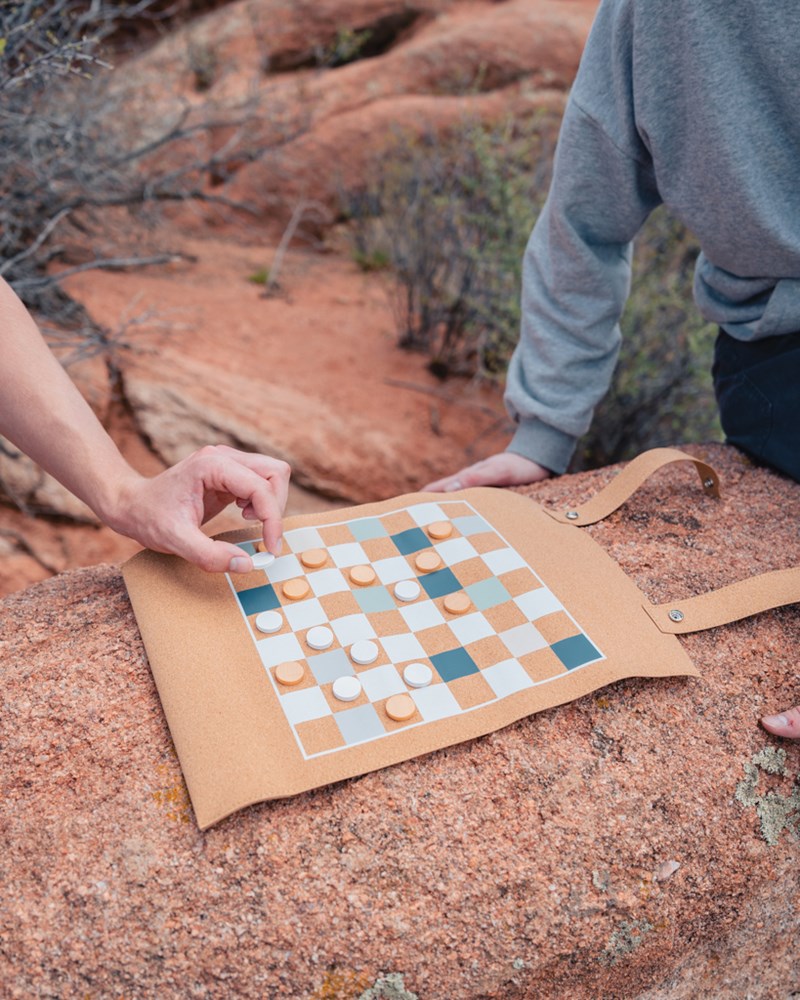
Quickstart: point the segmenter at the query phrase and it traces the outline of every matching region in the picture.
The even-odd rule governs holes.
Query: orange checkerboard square
[[[335,721],[330,715],[324,718],[298,723],[295,728],[307,757],[327,750],[340,748],[345,746],[345,742]]]
[[[352,592],[348,590],[326,595],[319,598],[319,602],[328,617],[329,621],[338,618],[353,614],[357,614],[361,613],[360,607]]]
[[[482,613],[491,626],[499,633],[526,623],[528,619],[518,606],[512,602],[507,601],[502,604],[486,609]]]
[[[507,547],[506,544],[495,532],[483,532],[469,536],[469,540],[475,549],[480,553],[484,553]]]
[[[368,615],[370,621],[378,636],[387,635],[398,635],[408,632],[408,626],[399,611],[388,611],[384,612],[374,612]]]
[[[318,529],[321,538],[325,546],[328,547],[339,544],[351,543],[355,540],[349,527],[344,523],[339,525],[323,526]]]
[[[418,527],[417,523],[407,511],[399,511],[390,514],[384,515],[380,520],[390,535],[394,535],[409,529]]]
[[[380,537],[378,538],[368,539],[361,541],[361,545],[371,563],[384,559],[396,557],[398,555],[397,548],[390,538],[386,537]]]
[[[467,709],[495,700],[495,695],[488,683],[480,674],[472,674],[449,682],[448,687],[462,708]]]
[[[510,594],[514,597],[539,588],[543,585],[528,568],[523,567],[504,574],[502,574],[498,577]]]
[[[493,575],[483,559],[479,558],[472,558],[459,563],[453,567],[453,571],[459,581],[464,586],[477,583],[490,577]]]
[[[535,626],[544,639],[551,645],[563,639],[579,634],[580,630],[565,612],[559,611],[537,619]]]
[[[551,648],[547,647],[520,657],[519,661],[534,682],[547,680],[568,672]]]
[[[496,636],[487,636],[487,637],[468,644],[465,648],[479,668],[486,668],[509,658],[509,651],[502,641]]]
[[[445,624],[417,632],[416,637],[429,656],[448,651],[461,645],[458,641],[449,627]]]

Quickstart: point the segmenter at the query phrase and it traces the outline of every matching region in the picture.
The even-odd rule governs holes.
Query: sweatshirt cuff
[[[506,450],[519,454],[535,462],[554,473],[560,474],[565,472],[574,453],[577,442],[576,438],[536,419],[527,419],[520,422],[514,435]]]

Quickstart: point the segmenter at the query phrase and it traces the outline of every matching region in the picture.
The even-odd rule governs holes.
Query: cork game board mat
[[[358,508],[286,519],[282,554],[266,567],[242,576],[209,575],[173,557],[144,552],[125,565],[125,578],[200,827],[206,827],[246,804],[288,795],[399,762],[489,732],[531,714],[578,697],[622,677],[697,673],[675,638],[655,628],[637,588],[599,547],[575,526],[556,521],[527,497],[485,487],[448,495],[414,494]],[[255,554],[253,530],[225,536]],[[367,567],[367,584],[354,582],[354,567]],[[329,641],[323,649],[308,643],[321,632]],[[303,564],[310,550],[318,550],[314,566]],[[285,682],[287,664],[292,664],[291,684]],[[297,585],[302,597],[286,596]]]

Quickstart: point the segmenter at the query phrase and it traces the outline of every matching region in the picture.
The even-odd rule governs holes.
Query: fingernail
[[[762,720],[764,724],[779,728],[786,727],[790,724],[788,719],[785,715],[779,714],[781,715],[769,716],[765,716]]]
[[[249,571],[252,566],[252,560],[247,556],[233,556],[229,565],[229,572],[236,573],[244,573]]]
[[[450,492],[457,491],[462,489],[462,484],[460,480],[452,480],[445,488],[445,492]]]
[[[276,556],[280,556],[282,549],[282,536],[279,536],[276,540],[272,547],[270,551]]]

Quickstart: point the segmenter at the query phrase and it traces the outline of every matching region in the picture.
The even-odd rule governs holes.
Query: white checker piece
[[[531,622],[539,618],[556,611],[564,610],[561,604],[546,587],[542,587],[526,593],[512,599]]]
[[[277,558],[265,571],[267,578],[271,583],[282,582],[303,575],[305,571],[301,565],[298,558],[294,555],[287,555]]]
[[[306,654],[295,633],[287,633],[282,635],[275,635],[257,642],[257,648],[263,664],[268,669],[286,661],[305,659]]]
[[[439,504],[433,503],[423,503],[411,506],[408,511],[412,519],[420,526],[425,526],[434,522],[446,520],[448,519],[446,515]]]
[[[318,597],[325,596],[334,593],[349,591],[350,587],[342,572],[338,569],[328,569],[307,573],[306,577],[313,593]]]
[[[330,625],[342,646],[347,647],[362,640],[378,638],[368,617],[363,614],[353,614],[330,621]]]
[[[463,646],[496,634],[496,631],[482,613],[474,613],[450,620],[448,626]]]
[[[283,611],[292,629],[296,631],[300,631],[321,625],[327,625],[328,617],[321,604],[316,598],[293,603],[288,603],[283,607]]]
[[[546,641],[532,624],[527,623],[516,627],[499,634],[500,638],[514,657],[519,657],[544,648],[549,645]]]
[[[254,569],[265,569],[274,563],[276,559],[276,556],[267,552],[255,552],[251,557]]]
[[[369,700],[374,702],[397,694],[406,693],[406,687],[396,669],[392,664],[388,664],[359,672],[358,677]]]
[[[534,683],[522,666],[515,659],[509,659],[484,669],[482,675],[498,698],[502,698],[535,685]]]
[[[327,550],[332,560],[337,567],[342,568],[350,567],[369,563],[369,558],[360,543],[355,542],[339,544],[330,546]]]
[[[378,560],[371,564],[381,582],[386,585],[398,582],[402,580],[408,579],[410,567],[408,562],[402,557],[397,556],[384,559]]]
[[[318,530],[313,527],[293,529],[284,533],[284,540],[293,553],[300,553],[310,549],[319,548],[325,548],[322,538]]]
[[[440,542],[435,545],[436,550],[447,565],[452,566],[472,558],[479,556],[477,551],[467,538],[457,537]]]
[[[287,717],[292,724],[296,724],[324,717],[332,714],[332,710],[319,686],[281,695],[281,704]]]
[[[423,688],[415,689],[408,692],[415,703],[424,721],[429,722],[459,714],[463,711],[447,685],[443,683]]]

